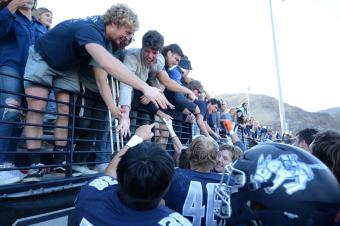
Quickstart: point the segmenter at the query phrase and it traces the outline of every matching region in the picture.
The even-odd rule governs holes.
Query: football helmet
[[[340,210],[340,188],[336,179],[329,169],[319,160],[309,153],[297,147],[278,143],[265,143],[253,147],[244,153],[242,157],[233,164],[232,168],[245,174],[245,182],[243,187],[238,186],[237,190],[232,191],[232,184],[223,186],[219,185],[220,189],[215,188],[215,200],[219,202],[219,207],[215,208],[215,214],[219,220],[220,225],[230,225],[287,226],[291,225],[298,226],[316,226],[333,225],[335,222],[336,215]],[[233,169],[225,170],[225,173],[229,173],[232,182]]]

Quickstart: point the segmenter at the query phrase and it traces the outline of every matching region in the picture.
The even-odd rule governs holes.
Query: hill
[[[340,117],[340,107],[334,107],[336,108],[332,108],[324,110],[318,111],[321,113],[327,113],[336,118],[336,117]]]
[[[285,103],[285,110],[286,122],[288,125],[288,129],[294,134],[298,131],[304,128],[310,127],[315,128],[319,130],[332,129],[336,130],[340,130],[340,108],[330,109],[322,111],[316,112],[308,112],[298,107],[293,106]],[[250,106],[249,111],[250,115],[254,116],[256,120],[260,122],[261,125],[265,125],[274,131],[280,131],[280,120],[278,100],[275,98],[269,96],[263,95],[249,94]],[[247,95],[244,93],[237,94],[226,94],[218,95],[218,98],[221,98],[227,100],[229,106],[239,106],[243,102],[247,102]]]

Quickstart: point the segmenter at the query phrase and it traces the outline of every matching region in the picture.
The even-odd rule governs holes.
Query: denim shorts
[[[59,71],[52,68],[43,60],[41,56],[34,48],[32,45],[29,50],[29,54],[25,70],[24,78],[28,79],[24,81],[24,87],[26,88],[39,85],[49,87],[55,87],[62,90],[73,92],[79,92],[80,89],[78,73],[74,70],[66,71]]]

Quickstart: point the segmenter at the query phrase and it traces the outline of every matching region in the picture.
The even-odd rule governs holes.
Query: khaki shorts
[[[40,54],[34,49],[34,46],[31,46],[29,50],[29,54],[25,70],[24,78],[28,80],[24,80],[24,87],[26,88],[34,86],[46,86],[47,88],[52,87],[56,90],[63,90],[73,92],[79,92],[80,89],[78,73],[75,70],[71,71],[61,71],[55,70],[48,65],[42,58]]]

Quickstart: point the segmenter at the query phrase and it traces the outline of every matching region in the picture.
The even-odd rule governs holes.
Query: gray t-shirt
[[[151,66],[144,65],[142,49],[138,48],[132,48],[126,51],[123,63],[128,69],[142,80],[146,82],[147,80],[153,86],[161,88],[159,82],[157,78],[157,74],[164,69],[165,60],[162,54],[158,54],[157,58],[156,63]],[[121,82],[120,85],[120,104],[130,106],[131,104],[133,87]]]

